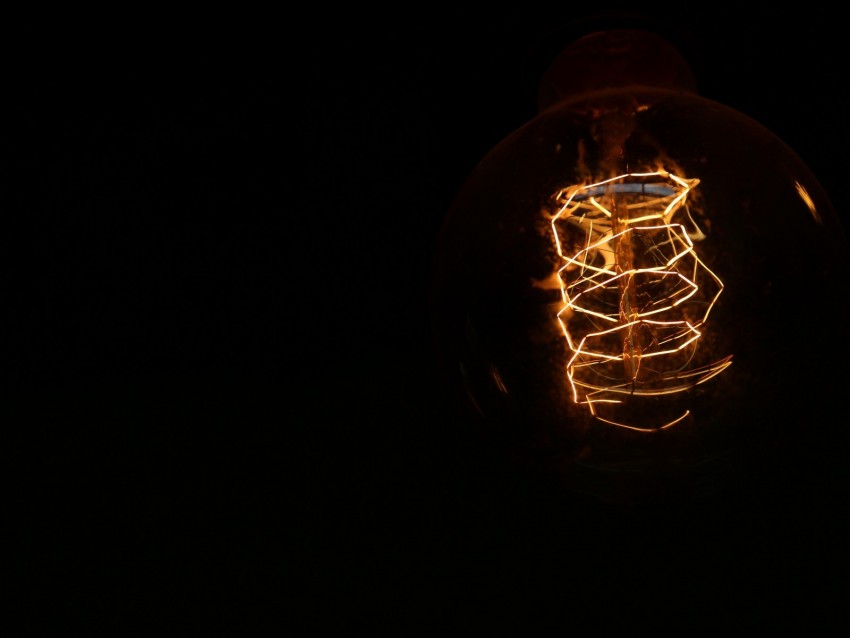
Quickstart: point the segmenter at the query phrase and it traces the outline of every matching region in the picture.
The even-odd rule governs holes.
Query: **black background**
[[[3,411],[13,472],[12,503],[25,506],[12,518],[21,535],[13,550],[25,563],[23,611],[30,626],[147,627],[176,618],[194,624],[272,622],[279,632],[301,622],[403,629],[452,628],[451,613],[475,627],[551,618],[560,631],[617,621],[680,630],[764,623],[843,624],[847,578],[844,470],[821,471],[818,458],[788,456],[780,478],[755,481],[756,488],[694,504],[649,508],[615,508],[583,502],[513,471],[451,411],[438,376],[426,309],[429,267],[442,217],[469,171],[502,138],[536,114],[534,91],[547,52],[591,14],[565,9],[555,15],[530,6],[479,20],[450,14],[342,15],[301,18],[197,16],[149,28],[141,21],[120,21],[104,31],[33,32],[7,59],[4,99],[3,277]],[[829,12],[777,13],[756,21],[706,11],[659,11],[641,13],[673,29],[690,48],[703,95],[751,115],[783,138],[817,174],[844,221],[848,220],[845,149],[850,140],[843,26]],[[800,439],[818,440],[815,423],[800,425]]]

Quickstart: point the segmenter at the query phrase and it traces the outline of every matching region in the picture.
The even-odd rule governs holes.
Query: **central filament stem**
[[[615,271],[618,276],[619,297],[620,301],[619,316],[621,323],[627,327],[623,339],[623,360],[626,377],[631,380],[633,390],[639,372],[642,349],[639,336],[635,329],[638,324],[634,323],[639,315],[636,286],[633,274],[635,270],[635,260],[632,239],[633,233],[627,232],[629,216],[628,208],[621,196],[615,194],[613,198],[612,217],[612,229],[615,239],[614,249],[615,255]]]

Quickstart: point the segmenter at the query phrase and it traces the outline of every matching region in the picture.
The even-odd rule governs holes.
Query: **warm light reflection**
[[[814,202],[805,188],[799,181],[795,181],[795,187],[797,192],[811,213],[817,223],[821,224],[821,217],[815,206]]]
[[[706,238],[687,208],[687,197],[700,181],[684,179],[663,170],[659,172],[626,174],[593,184],[568,187],[555,195],[557,211],[550,222],[557,251],[563,262],[557,273],[563,303],[556,315],[571,354],[565,368],[573,400],[602,422],[636,431],[655,431],[668,428],[687,418],[688,412],[650,424],[625,423],[618,410],[627,400],[681,393],[718,375],[732,363],[732,355],[704,362],[700,350],[705,323],[724,287],[722,281],[699,259],[693,243]]]

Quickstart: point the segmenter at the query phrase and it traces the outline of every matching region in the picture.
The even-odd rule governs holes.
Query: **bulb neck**
[[[539,85],[538,98],[538,107],[541,112],[559,103],[577,98],[582,95],[608,89],[619,89],[635,86],[651,87],[693,93],[697,92],[696,77],[689,63],[682,54],[671,42],[654,33],[638,29],[613,29],[591,33],[567,45],[553,60],[543,74]]]

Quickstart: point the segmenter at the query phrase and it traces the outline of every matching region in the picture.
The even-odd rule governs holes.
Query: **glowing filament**
[[[568,187],[555,196],[558,208],[551,222],[557,252],[563,262],[557,272],[563,304],[556,315],[571,354],[565,369],[573,401],[584,406],[600,421],[632,430],[651,431],[666,429],[683,420],[688,412],[647,425],[616,421],[617,409],[628,400],[682,393],[716,376],[731,365],[731,355],[714,360],[699,356],[704,327],[711,311],[724,288],[722,281],[699,259],[693,243],[706,238],[689,213],[686,201],[698,181],[683,179],[665,171],[649,173],[632,173],[589,185]]]

